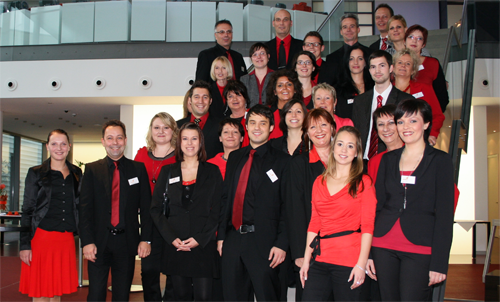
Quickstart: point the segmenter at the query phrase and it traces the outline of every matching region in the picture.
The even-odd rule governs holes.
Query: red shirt
[[[288,36],[283,39],[286,56],[286,61],[288,64],[289,52],[291,44],[291,40],[292,38],[290,34]],[[277,62],[279,62],[279,50],[281,43],[282,40],[280,38],[276,36],[277,56]]]
[[[370,159],[369,158],[367,170],[368,175],[372,178],[373,184],[374,182],[375,184],[378,171],[383,154],[387,153],[387,150],[377,154]]]
[[[416,82],[424,83],[432,86],[433,82],[437,77],[437,76],[439,69],[439,62],[437,59],[430,57],[425,57],[425,59],[419,70],[416,78]]]
[[[432,82],[430,85],[422,82],[410,81],[410,92],[412,96],[416,98],[425,100],[431,107],[432,111],[432,126],[430,134],[432,136],[438,137],[441,128],[445,119],[445,117],[443,113],[439,102],[432,86]]]
[[[264,77],[262,81],[258,81],[260,80],[255,76],[257,84],[258,84],[259,94],[259,104],[262,104],[262,92],[264,87],[264,83],[266,78],[269,73],[273,72],[273,70],[269,68],[267,68],[267,72],[265,77]],[[251,75],[255,75],[255,69],[249,74]]]
[[[315,148],[314,144],[312,148],[309,152],[309,163],[317,163],[315,162],[321,161],[321,162],[326,169],[326,165],[321,159]]]
[[[308,232],[319,233],[323,236],[339,232],[352,230],[354,231],[361,228],[361,233],[356,232],[349,235],[326,239],[321,239],[321,255],[316,256],[316,261],[338,265],[354,267],[358,260],[361,247],[361,234],[366,233],[373,234],[376,205],[377,202],[374,187],[369,176],[363,175],[363,185],[359,186],[364,189],[361,193],[359,189],[355,199],[348,192],[348,185],[332,196],[329,192],[326,183],[322,184],[322,176],[318,177],[313,184],[311,221],[308,228]]]
[[[217,166],[218,166],[224,181],[225,176],[227,161],[222,158],[224,154],[224,152],[220,152],[222,153],[219,153],[214,157],[206,161]]]
[[[280,110],[278,109],[276,109],[273,114],[274,116],[274,128],[269,137],[269,140],[283,136],[283,133],[279,127],[280,120]]]
[[[148,177],[150,181],[151,193],[153,193],[155,185],[152,180],[154,179],[157,180],[161,170],[163,166],[175,163],[175,156],[162,160],[154,160],[149,156],[147,147],[143,147],[139,149],[134,159],[136,161],[144,163],[148,174]]]
[[[354,125],[351,119],[347,118],[343,118],[339,117],[338,116],[334,114],[334,119],[336,126],[336,131],[337,131],[344,126],[350,126],[354,127]]]
[[[203,129],[209,116],[209,113],[207,113],[199,119],[201,119],[201,121],[199,122],[199,126],[202,130]],[[194,120],[197,118],[193,115],[195,114],[191,114],[190,122],[193,122],[194,124]]]
[[[220,86],[216,81],[216,84],[219,90],[219,92],[222,98],[224,104],[226,104],[226,100],[223,94],[223,93],[225,86]]]

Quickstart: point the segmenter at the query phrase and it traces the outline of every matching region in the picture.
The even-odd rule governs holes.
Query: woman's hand
[[[279,248],[274,246],[270,251],[269,258],[267,259],[271,261],[270,267],[273,268],[273,269],[279,265],[284,261],[286,256],[286,252],[283,250]]]
[[[368,259],[366,267],[366,270],[369,277],[374,280],[377,281],[376,272],[374,263],[372,259]]]
[[[432,146],[436,145],[437,141],[437,137],[433,136],[429,136],[428,140],[430,145]]]
[[[218,240],[217,243],[217,251],[218,251],[220,256],[222,256],[223,242],[223,240]]]
[[[360,286],[364,283],[365,275],[365,271],[361,266],[357,265],[355,266],[354,266],[352,270],[349,278],[348,281],[349,283],[352,279],[353,281],[353,283],[351,287],[351,290],[356,288]]]
[[[23,250],[21,251],[20,252],[20,258],[23,262],[29,266],[32,260],[32,250]]]
[[[178,238],[176,238],[172,243],[172,244],[176,249],[177,247],[177,251],[190,251],[190,249],[186,248],[184,245],[183,241]]]
[[[428,286],[429,286],[440,283],[446,280],[447,275],[445,274],[440,273],[432,271],[430,271],[429,274],[429,282]]]
[[[198,242],[192,237],[188,239],[183,241],[184,246],[188,248],[189,248],[190,251],[191,249],[196,247],[199,246]]]
[[[309,261],[303,261],[303,263],[299,272],[300,279],[303,289],[305,286],[305,281],[307,281],[309,266],[310,265]]]
[[[295,265],[300,268],[302,267],[304,262],[304,258],[297,258],[295,261]]]

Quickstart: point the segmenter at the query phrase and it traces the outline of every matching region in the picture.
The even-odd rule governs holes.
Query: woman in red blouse
[[[366,265],[371,245],[374,224],[376,201],[375,192],[370,177],[363,174],[362,148],[359,131],[352,126],[345,126],[338,131],[333,141],[333,151],[329,156],[327,168],[323,174],[316,179],[313,186],[311,220],[308,227],[307,242],[303,265],[300,271],[301,280],[304,287],[303,301],[327,301],[332,292],[335,301],[355,301],[359,299],[360,291],[360,285],[364,282]]]
[[[312,89],[316,84],[313,80],[319,71],[314,55],[308,51],[301,51],[295,55],[292,64],[295,68],[298,78],[302,85],[303,102],[308,109],[313,109],[313,103],[311,102],[312,94]]]

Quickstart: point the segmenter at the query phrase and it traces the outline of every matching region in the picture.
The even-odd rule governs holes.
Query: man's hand
[[[280,248],[274,247],[270,250],[269,258],[267,259],[272,261],[270,265],[271,268],[275,268],[276,267],[284,261],[286,256],[286,252]]]
[[[218,251],[220,256],[222,256],[223,242],[223,240],[218,240],[217,243],[217,251]]]
[[[145,241],[141,241],[139,244],[138,249],[138,256],[141,258],[145,258],[149,256],[151,252],[151,245],[149,244]]]
[[[88,260],[88,261],[95,262],[96,259],[97,249],[96,245],[92,243],[92,244],[85,245],[83,248],[83,252],[84,258]]]

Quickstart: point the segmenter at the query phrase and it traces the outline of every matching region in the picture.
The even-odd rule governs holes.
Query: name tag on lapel
[[[413,97],[418,99],[419,98],[423,97],[424,96],[423,92],[419,92],[417,93],[416,93],[412,95]]]
[[[139,181],[137,177],[135,177],[128,180],[130,186],[134,185],[139,183]]]
[[[169,179],[169,184],[171,184],[176,183],[180,181],[180,177],[178,177],[180,176]]]
[[[401,176],[401,183],[404,184],[415,184],[416,180],[416,177],[414,176]]]
[[[354,99],[348,99],[347,102],[349,104],[353,104],[354,103]]]
[[[266,172],[266,173],[270,179],[273,183],[278,180],[278,178],[275,173],[271,168],[270,170]]]
[[[419,71],[424,69],[424,66],[423,65],[419,65],[418,71],[419,69]]]

